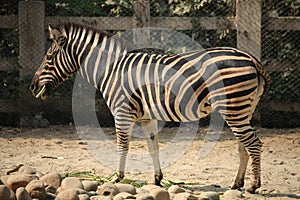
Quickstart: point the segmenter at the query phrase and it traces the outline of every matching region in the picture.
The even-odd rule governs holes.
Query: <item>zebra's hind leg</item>
[[[241,144],[240,145],[239,150],[241,161],[238,173],[233,188],[238,188],[243,186],[244,179],[244,175],[246,170],[247,164],[246,162],[248,161],[246,153],[247,152],[251,160],[250,168],[250,186],[247,190],[247,192],[251,193],[255,193],[256,189],[258,189],[261,185],[261,181],[260,174],[261,166],[260,159],[261,153],[262,143],[258,137],[253,131],[251,128],[250,123],[235,125],[232,124],[227,122],[230,127]]]
[[[244,180],[247,166],[249,158],[248,152],[246,150],[244,146],[241,142],[238,141],[238,149],[239,153],[240,161],[238,172],[236,176],[236,177],[233,187],[232,185],[232,189],[238,189],[244,187]]]
[[[154,173],[155,171],[154,177],[155,181],[154,182],[155,185],[161,186],[161,181],[163,177],[161,170],[159,158],[159,154],[158,137],[158,129],[157,120],[148,120],[150,121],[142,122],[142,124],[143,130],[147,138],[147,141],[149,152],[152,158],[154,166]]]

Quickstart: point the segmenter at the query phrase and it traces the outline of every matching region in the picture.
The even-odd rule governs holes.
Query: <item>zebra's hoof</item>
[[[244,186],[244,182],[242,181],[237,183],[236,181],[231,188],[233,190],[240,190],[241,191]]]
[[[121,174],[116,173],[115,176],[117,177],[112,178],[111,182],[116,183],[118,183],[123,180],[124,176],[125,175]]]
[[[154,183],[157,187],[158,186],[162,187],[161,182],[162,178],[163,180],[163,175],[160,171],[160,173],[155,175],[154,178]]]
[[[118,183],[123,179],[117,178],[113,180],[114,183]]]
[[[245,190],[249,193],[254,194],[255,194],[256,189],[260,188],[258,187],[253,186]]]
[[[161,182],[159,180],[155,180],[154,183],[156,186],[162,187]]]
[[[260,179],[257,181],[256,181],[250,185],[252,186],[246,189],[246,190],[248,193],[255,194],[256,189],[260,188],[261,186],[261,184]]]

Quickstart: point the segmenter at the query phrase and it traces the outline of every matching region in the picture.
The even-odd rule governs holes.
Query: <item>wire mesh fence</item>
[[[294,17],[300,15],[300,3],[296,1],[269,1],[263,1],[263,9],[262,40],[262,62],[265,66],[269,66],[268,70],[271,77],[272,83],[267,96],[269,102],[278,102],[281,106],[277,109],[272,109],[271,106],[262,113],[263,125],[267,127],[284,127],[299,126],[300,120],[299,111],[296,106],[299,102],[300,98],[300,75],[299,71],[300,65],[300,31],[292,28],[291,26],[289,30],[279,30],[270,28],[271,21],[278,17]]]
[[[44,54],[51,43],[47,40],[47,23],[69,20],[76,21],[106,29],[112,33],[116,33],[141,26],[171,27],[195,40],[204,48],[220,46],[238,47],[237,35],[240,34],[235,26],[237,22],[235,20],[237,13],[236,8],[239,1],[233,0],[196,0],[192,1],[174,0],[143,1],[123,0],[94,0],[90,1],[76,0],[45,0],[43,13],[45,21],[45,27],[42,34],[33,29],[32,38],[28,38],[28,44],[43,41],[45,50],[41,53],[39,49],[29,49],[22,50],[24,38],[20,40],[21,26],[14,21],[22,21],[22,13],[20,13],[20,1],[6,1],[0,5],[1,20],[0,25],[0,55],[2,62],[0,73],[0,114],[2,126],[10,125],[35,127],[36,126],[46,126],[50,124],[68,124],[73,122],[72,115],[72,90],[74,78],[68,81],[53,91],[53,95],[44,101],[34,99],[30,96],[28,88],[34,71],[38,67],[37,63],[41,63],[42,57],[37,62],[30,64],[34,58],[28,56],[24,58],[24,51],[33,51],[35,55]],[[261,21],[261,61],[270,73],[272,82],[271,87],[259,106],[260,116],[257,120],[262,127],[293,127],[300,126],[300,110],[299,106],[300,92],[300,77],[299,73],[300,63],[300,29],[297,23],[294,25],[289,22],[300,22],[300,1],[288,0],[267,0],[262,2]],[[96,108],[100,124],[106,126],[113,126],[113,118],[101,97],[101,93],[96,93],[97,99]],[[146,19],[147,24],[132,23],[140,20],[144,23],[143,19],[139,19],[139,14],[135,7],[138,2],[142,6],[149,5],[150,16]],[[42,19],[33,16],[30,20],[22,23],[29,23],[31,28]],[[288,20],[288,26],[282,29],[277,23],[281,19],[279,24],[283,24],[284,20]],[[178,23],[172,24],[171,18],[176,18]],[[42,40],[36,41],[37,33]],[[28,70],[26,65],[34,65]],[[21,63],[19,59],[24,59]]]

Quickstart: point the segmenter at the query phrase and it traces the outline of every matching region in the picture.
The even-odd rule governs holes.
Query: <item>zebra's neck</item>
[[[117,39],[113,37],[105,36],[100,40],[99,34],[96,33],[93,38],[88,44],[83,45],[82,51],[78,52],[78,59],[80,63],[80,67],[79,72],[82,76],[85,79],[98,90],[102,93],[104,98],[108,97],[107,96],[107,92],[108,88],[103,86],[105,83],[110,81],[112,75],[118,66],[117,67],[117,63],[127,54],[127,52],[123,44]],[[87,40],[90,37],[86,36]],[[91,34],[90,32],[86,34]]]

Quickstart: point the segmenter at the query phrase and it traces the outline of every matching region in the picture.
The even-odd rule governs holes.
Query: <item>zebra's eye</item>
[[[52,54],[48,55],[46,57],[47,60],[51,60],[52,58]]]

